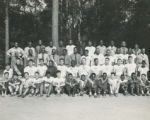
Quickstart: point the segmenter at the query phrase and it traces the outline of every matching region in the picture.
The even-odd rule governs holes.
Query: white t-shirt
[[[75,46],[76,45],[67,45],[66,47],[68,54],[69,55],[73,54]]]
[[[84,57],[86,60],[86,65],[91,66],[92,56],[82,56],[81,59],[81,61]]]
[[[124,73],[125,66],[124,65],[120,65],[119,67],[119,65],[115,65],[114,68],[114,70],[116,74],[116,76],[120,76],[119,77]]]
[[[61,71],[61,77],[64,78],[66,77],[66,75],[68,68],[64,65],[62,66],[57,66],[57,69]]]
[[[147,67],[143,68],[141,66],[138,70],[142,76],[143,73],[144,75],[145,73],[146,77],[149,70],[149,68]]]
[[[94,66],[96,65],[92,66],[91,67],[91,73],[95,73],[96,75],[100,75],[101,71],[102,71],[102,67],[98,65],[99,66]]]
[[[32,78],[33,80],[32,79],[33,82],[39,84],[37,83],[42,83],[43,81],[43,79],[41,78],[35,79],[37,78]]]
[[[136,64],[132,63],[133,64],[126,64],[125,66],[128,72],[128,74],[130,77],[132,73],[135,73],[136,69]]]
[[[113,66],[111,65],[103,65],[102,67],[102,71],[103,73],[107,73],[108,76],[110,76],[113,71]]]
[[[27,79],[23,78],[22,80],[21,78],[22,84],[24,87],[28,87],[32,85],[34,82],[34,80],[30,78]]]
[[[51,84],[52,84],[54,80],[54,77],[49,77],[51,78],[45,77],[43,79],[44,83],[45,81],[45,86],[48,87],[50,83]]]
[[[78,67],[68,67],[67,72],[72,74],[74,78],[75,77],[78,77]]]
[[[7,70],[5,69],[3,73],[3,78],[4,76],[4,75],[7,71],[9,74],[9,78],[10,80],[13,76],[13,69],[9,68],[11,69]]]
[[[33,66],[32,67],[28,66],[24,68],[24,72],[30,73],[29,74],[29,76],[34,76],[35,74],[36,71],[37,73],[37,67]]]
[[[89,56],[93,56],[95,51],[95,47],[93,46],[88,46],[84,49],[89,51]]]
[[[39,72],[40,76],[43,76],[41,77],[45,76],[47,70],[47,66],[45,65],[41,66],[40,64],[38,67],[37,65],[37,71]]]
[[[92,57],[92,64],[90,65],[94,65],[94,59],[97,58],[98,58],[99,64],[99,65],[103,65],[105,61],[105,58],[103,54],[98,54],[100,55],[94,54]]]
[[[63,78],[54,78],[53,81],[53,85],[56,86],[64,86],[65,84],[65,79]]]
[[[121,59],[123,62],[123,54],[116,54],[115,53],[114,58],[115,63],[117,63],[118,59]]]
[[[86,65],[82,65],[80,66],[79,67],[78,72],[79,76],[84,75],[89,76],[90,74],[90,67]]]
[[[54,45],[53,47],[47,46],[45,49],[45,50],[49,56],[50,55],[52,54],[52,50],[55,49],[56,51],[56,47]]]

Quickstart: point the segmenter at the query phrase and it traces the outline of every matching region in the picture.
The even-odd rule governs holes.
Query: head
[[[88,50],[85,50],[85,56],[88,56],[89,52]]]
[[[81,60],[81,64],[84,65],[86,65],[86,58],[82,58]]]
[[[39,62],[40,65],[44,65],[44,59],[40,59]]]
[[[18,42],[15,42],[14,45],[15,48],[18,48]]]
[[[30,59],[28,64],[29,64],[30,67],[34,66],[33,65],[33,61],[34,60]]]
[[[142,74],[141,76],[141,80],[146,80],[147,79],[146,74]]]
[[[40,45],[44,44],[43,43],[42,40],[39,40],[38,43]]]
[[[56,49],[52,49],[52,55],[55,55],[56,53]]]
[[[107,77],[107,73],[103,73],[102,77],[104,78],[102,79],[106,79]]]
[[[99,55],[100,53],[100,49],[97,47],[95,51],[95,53]]]
[[[56,75],[59,79],[61,76],[61,71],[57,70]]]
[[[132,63],[133,59],[133,57],[131,56],[128,57],[128,62],[131,63]]]
[[[7,79],[9,78],[9,72],[5,72],[4,74],[4,78]]]
[[[74,60],[71,61],[71,66],[74,67],[75,67],[76,63],[76,61]]]
[[[117,64],[120,65],[122,64],[122,60],[120,58],[117,60]]]
[[[74,47],[74,54],[76,54],[78,52],[77,47]]]
[[[96,76],[96,74],[95,73],[91,73],[90,78],[90,79],[95,80]]]
[[[137,44],[135,44],[134,47],[135,49],[139,49],[139,45]]]
[[[122,74],[120,77],[122,81],[123,80],[125,79],[125,75]]]
[[[52,47],[53,47],[53,41],[50,41],[49,46]]]
[[[100,40],[100,45],[103,46],[104,45],[104,41],[102,40]]]
[[[128,53],[129,55],[133,54],[132,48],[129,48]]]
[[[142,63],[142,67],[145,68],[146,67],[146,63],[143,59]]]
[[[121,54],[121,49],[119,48],[116,49],[116,54]]]
[[[19,59],[20,58],[16,59],[16,64],[19,65],[21,64],[21,60]]]
[[[72,45],[73,44],[73,40],[69,40],[69,45]]]
[[[51,60],[49,60],[48,65],[49,66],[54,66],[54,62]]]
[[[17,80],[18,79],[18,75],[16,74],[14,74],[13,77],[14,80]]]
[[[63,66],[64,64],[64,60],[65,59],[61,58],[60,58],[59,62],[60,60],[60,65]]]
[[[63,55],[67,55],[68,53],[67,54],[67,49],[63,49]]]
[[[50,78],[51,76],[50,72],[47,72],[46,75],[47,78]]]
[[[70,72],[68,75],[68,79],[73,79],[73,76]]]
[[[84,81],[86,80],[86,77],[83,73],[81,76],[81,80]]]
[[[112,79],[115,78],[115,73],[113,72],[112,71],[111,76]]]
[[[42,53],[45,53],[45,47],[42,47],[41,50]]]
[[[59,47],[62,47],[63,45],[63,41],[61,41],[63,40],[59,41]]]
[[[145,54],[146,52],[145,48],[142,48],[141,51],[142,54]]]
[[[97,66],[99,65],[99,61],[98,58],[95,58],[94,61],[94,65]]]
[[[110,59],[109,58],[105,58],[105,65],[109,65],[110,63]]]
[[[107,49],[106,53],[109,57],[111,54],[111,50],[109,49]]]
[[[124,41],[122,41],[121,45],[122,47],[126,47],[126,42]]]
[[[115,46],[115,43],[112,39],[110,43],[111,46]]]
[[[39,76],[39,72],[35,72],[35,77],[36,79],[39,78],[40,74]]]
[[[131,76],[132,79],[136,79],[137,77],[135,73],[132,73]]]
[[[30,47],[32,47],[32,42],[30,40],[28,43],[29,48]]]
[[[24,74],[25,79],[28,79],[29,78],[29,74],[30,73],[26,72]]]
[[[88,45],[91,46],[92,46],[92,41],[88,41]]]
[[[5,68],[6,70],[10,70],[11,66],[10,68],[10,64],[6,64]]]

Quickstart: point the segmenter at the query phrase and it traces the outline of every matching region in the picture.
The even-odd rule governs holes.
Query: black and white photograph
[[[150,0],[0,0],[0,120],[150,120],[150,68],[149,64],[150,50]]]

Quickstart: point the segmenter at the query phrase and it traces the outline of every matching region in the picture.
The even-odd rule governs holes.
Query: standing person
[[[112,39],[109,46],[107,49],[109,49],[111,51],[111,55],[114,56],[116,52],[116,48],[117,49],[115,45],[115,43]]]
[[[88,41],[88,46],[85,47],[85,50],[88,50],[89,53],[88,54],[90,57],[94,55],[95,51],[95,47],[93,46],[92,41]]]
[[[109,58],[110,60],[110,62],[113,66],[115,63],[115,57],[111,55],[111,52],[108,48],[106,51],[105,58]]]
[[[75,61],[77,66],[79,66],[81,62],[81,56],[78,52],[77,47],[74,47],[74,49],[73,54],[70,55],[71,61],[74,60]]]
[[[51,59],[48,63],[47,70],[48,74],[49,72],[52,77],[56,77],[56,74],[57,68],[52,60]]]
[[[69,40],[69,44],[66,46],[67,52],[70,57],[71,53],[72,55],[74,51],[75,46],[76,47],[73,43],[73,40]]]
[[[18,42],[15,42],[14,45],[15,46],[7,51],[7,55],[11,58],[11,67],[13,67],[15,65],[17,57],[18,59],[19,57],[22,61],[22,65],[23,64],[24,52],[24,50],[23,49],[19,47]]]
[[[121,46],[120,50],[121,48],[121,54],[127,54],[128,52],[128,50],[127,45],[125,41],[122,41]]]
[[[119,48],[116,49],[116,55],[115,53],[114,58],[115,64],[117,64],[117,60],[120,59],[123,61],[123,54],[121,53],[121,49]]]
[[[85,58],[86,60],[86,65],[91,66],[92,58],[92,56],[89,56],[89,51],[87,50],[85,50],[84,54],[81,58],[81,59]]]
[[[111,76],[108,81],[110,88],[110,95],[118,96],[118,94],[120,86],[120,82],[118,78],[116,77],[114,71],[113,73],[112,71]]]
[[[45,50],[46,51],[48,55],[52,55],[52,50],[55,49],[56,51],[56,47],[54,46],[52,41],[50,41],[49,46],[46,47]]]
[[[37,66],[39,64],[39,60],[42,59],[44,60],[44,64],[47,64],[49,60],[49,55],[46,53],[45,48],[46,47],[42,47],[41,50],[42,51],[38,54],[37,61]]]
[[[52,89],[53,85],[54,77],[52,77],[50,72],[47,72],[45,77],[43,78],[44,84],[44,90],[46,94],[46,97],[49,97],[53,89],[53,87]]]
[[[40,40],[38,42],[38,46],[37,44],[35,51],[36,49],[36,55],[40,54],[42,52],[42,48],[45,48],[44,44],[43,46],[43,42],[44,41]]]
[[[59,61],[60,57],[57,53],[57,50],[56,49],[52,49],[52,52],[50,56],[49,54],[49,60],[55,61],[53,62],[57,65],[59,65]]]
[[[96,47],[100,50],[100,54],[101,54],[105,55],[106,51],[106,46],[104,45],[104,41],[102,40],[100,40],[99,45]]]
[[[133,61],[133,60],[132,56],[129,56],[128,59],[128,64],[125,65],[126,70],[126,74],[130,77],[131,77],[131,74],[136,72],[136,65]]]
[[[97,47],[95,51],[95,53],[92,57],[91,63],[91,67],[94,63],[94,59],[97,58],[98,58],[99,64],[100,65],[102,66],[104,64],[105,60],[105,58],[103,54],[101,52],[100,54],[100,49]]]
[[[59,57],[63,59],[64,59],[65,65],[69,67],[71,64],[71,59],[69,55],[68,54],[66,49],[63,49],[63,54]]]
[[[59,41],[59,47],[57,49],[59,57],[60,56],[62,56],[64,52],[62,51],[65,49],[63,41],[61,41],[63,40]]]
[[[136,93],[139,97],[140,93],[140,88],[141,80],[138,79],[135,73],[132,73],[131,78],[129,81],[129,84],[131,95],[135,96]]]
[[[146,55],[146,51],[144,47],[142,50],[141,48],[141,52],[142,60],[145,61],[147,67],[149,68],[149,59],[147,53]]]
[[[56,73],[56,78],[54,78],[53,83],[54,88],[54,92],[56,92],[56,94],[61,95],[59,94],[64,93],[65,79],[63,76],[62,78],[61,71],[58,70]]]
[[[28,41],[28,45],[27,48],[26,46],[24,50],[25,54],[24,66],[27,66],[28,65],[28,61],[31,59],[33,59],[35,62],[36,58],[36,53],[35,49],[32,45],[32,44],[31,40],[29,43]]]
[[[74,97],[77,92],[78,83],[77,80],[76,81],[71,73],[69,73],[67,78],[65,82],[65,85],[68,96],[70,96]]]
[[[4,76],[4,75],[7,71],[9,74],[9,78],[10,80],[13,76],[13,70],[9,64],[6,64],[5,69],[3,72],[3,78]]]
[[[24,68],[24,73],[28,73],[30,78],[34,78],[35,72],[37,72],[37,66],[36,68],[33,64],[33,60],[29,60],[29,65]]]
[[[13,68],[14,74],[16,74],[20,77],[23,77],[24,69],[24,67],[21,63],[20,59],[18,58],[16,61],[16,63]]]
[[[138,44],[136,44],[134,45],[133,54],[135,54],[136,55],[141,53],[141,49],[140,49]]]
[[[135,63],[136,57],[135,53],[134,55],[132,50],[133,49],[129,48],[128,53],[128,57],[131,56],[132,56],[133,60],[134,64]]]
[[[124,95],[127,95],[128,93],[128,79],[123,73],[120,77],[120,87]]]

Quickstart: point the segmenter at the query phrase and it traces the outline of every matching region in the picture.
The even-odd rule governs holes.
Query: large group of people
[[[121,93],[125,95],[145,95],[150,96],[149,66],[149,60],[144,48],[140,48],[138,44],[135,44],[134,48],[127,48],[126,42],[122,41],[120,46],[116,47],[114,41],[110,41],[110,45],[105,47],[104,41],[100,40],[98,45],[96,46],[93,45],[92,41],[88,41],[86,46],[80,50],[78,46],[74,45],[72,40],[69,40],[69,43],[64,47],[63,41],[59,41],[59,47],[54,47],[52,40],[47,47],[42,42],[42,40],[39,40],[37,47],[33,47],[32,42],[29,42],[27,47],[23,49],[19,46],[17,42],[14,43],[14,47],[11,48],[6,52],[10,59],[10,63],[6,64],[5,69],[3,72],[3,76],[0,81],[0,94],[3,96],[8,95],[21,97],[32,96],[41,96],[45,95],[49,98],[51,94],[61,95],[62,94],[66,94],[69,96],[75,96],[79,95],[82,96],[86,94],[90,96],[97,97],[101,95],[105,96],[108,94],[111,96],[118,96],[118,93]]]

